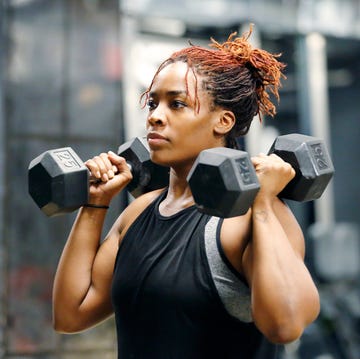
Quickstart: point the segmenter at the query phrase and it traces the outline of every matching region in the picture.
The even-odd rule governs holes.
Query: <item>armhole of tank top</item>
[[[205,229],[204,238],[206,255],[212,280],[219,297],[226,311],[233,317],[244,322],[252,322],[250,290],[249,288],[240,277],[240,275],[234,273],[235,270],[227,260],[221,252],[222,251],[219,236],[220,238],[220,231],[223,220],[217,217],[211,217],[207,223]]]

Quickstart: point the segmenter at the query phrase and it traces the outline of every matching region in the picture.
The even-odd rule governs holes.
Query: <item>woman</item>
[[[245,215],[231,218],[218,218],[197,212],[186,177],[200,150],[219,146],[236,147],[236,137],[246,134],[255,115],[262,114],[275,115],[275,107],[269,98],[271,93],[277,98],[284,65],[266,51],[252,48],[248,41],[251,31],[238,38],[234,33],[222,44],[212,40],[212,49],[190,46],[175,53],[160,66],[143,98],[148,106],[147,135],[152,161],[170,167],[168,188],[148,193],[134,200],[119,216],[104,241],[100,241],[106,211],[111,201],[131,180],[132,176],[124,159],[111,152],[101,154],[87,161],[88,168],[101,182],[90,187],[90,204],[80,209],[66,244],[56,273],[53,304],[55,330],[68,333],[77,332],[95,325],[115,313],[118,341],[118,358],[187,358],[270,358],[276,355],[276,346],[268,345],[264,353],[262,343],[284,344],[298,339],[307,325],[316,319],[319,311],[319,295],[304,262],[304,240],[302,232],[292,213],[277,195],[295,175],[294,169],[275,155],[260,154],[252,159],[261,187],[251,208]]]

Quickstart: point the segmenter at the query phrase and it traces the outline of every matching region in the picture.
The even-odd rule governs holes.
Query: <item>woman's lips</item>
[[[154,132],[149,132],[147,136],[147,140],[149,145],[157,145],[162,143],[168,141],[166,138],[158,133]]]

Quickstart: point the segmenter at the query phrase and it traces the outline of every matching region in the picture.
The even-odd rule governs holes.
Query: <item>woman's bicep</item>
[[[111,251],[111,249],[108,242],[103,244],[94,263],[93,272],[92,274],[93,280],[86,297],[79,307],[80,315],[82,315],[89,320],[87,327],[94,325],[105,319],[113,313],[111,298],[111,289],[113,269],[116,255],[112,253],[110,255],[106,252]]]
[[[100,293],[104,293],[104,296],[108,297],[110,294],[110,290],[112,279],[115,261],[118,249],[119,243],[119,234],[116,230],[112,230],[100,246],[96,256],[94,262],[92,270],[92,289]]]
[[[110,316],[113,312],[111,301],[111,286],[113,269],[115,261],[118,241],[115,235],[110,235],[100,246],[96,255],[91,271],[91,282],[86,294],[80,304],[77,311],[76,318],[65,320],[64,318],[60,321],[58,321],[60,326],[57,328],[55,324],[55,329],[61,332],[72,333],[82,331],[98,324]],[[81,282],[81,277],[77,279]]]

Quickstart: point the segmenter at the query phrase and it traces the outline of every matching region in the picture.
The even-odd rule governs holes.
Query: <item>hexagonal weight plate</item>
[[[88,201],[88,193],[89,171],[74,151],[69,147],[46,151],[31,161],[29,166],[28,177],[28,189],[31,196],[40,209],[48,216],[52,216],[73,211]]]
[[[221,147],[204,150],[200,153],[189,173],[187,178],[197,207],[200,212],[220,217],[230,217],[242,215],[246,213],[252,204],[259,189],[259,185],[256,174],[248,154],[245,152],[227,148]]]
[[[300,134],[290,134],[279,136],[274,142],[268,153],[275,153],[285,161],[291,164],[296,172],[296,176],[285,188],[279,195],[279,197],[302,202],[314,200],[320,197],[326,188],[334,173],[334,167],[327,148],[324,141],[314,137]]]
[[[149,149],[146,139],[147,138],[137,137],[119,146],[117,153],[119,156],[124,157],[127,162],[131,167],[133,179],[127,186],[128,191],[135,197],[137,197],[142,194],[157,189],[162,188],[168,185],[169,177],[169,168],[155,164],[151,161]]]

